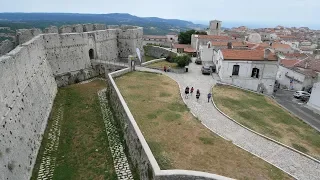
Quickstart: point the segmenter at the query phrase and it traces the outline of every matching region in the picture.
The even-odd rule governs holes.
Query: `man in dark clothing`
[[[189,87],[187,86],[185,90],[185,98],[188,98],[189,91]]]
[[[200,92],[198,88],[196,95],[196,97],[197,101],[198,101],[200,97]]]
[[[209,102],[212,95],[209,91],[207,98],[208,96],[208,102]]]

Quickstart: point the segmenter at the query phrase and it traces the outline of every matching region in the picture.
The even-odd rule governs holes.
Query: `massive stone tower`
[[[209,29],[208,31],[208,35],[220,35],[221,30],[221,26],[222,22],[218,20],[214,20],[210,21]]]

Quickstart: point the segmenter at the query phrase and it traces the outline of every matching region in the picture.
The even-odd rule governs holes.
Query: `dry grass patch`
[[[222,85],[213,87],[213,98],[219,108],[231,117],[246,126],[260,133],[277,140],[285,144],[310,155],[320,160],[320,133],[315,130],[307,124],[280,107],[275,101],[267,97],[229,86],[224,86]]]
[[[182,169],[202,171],[213,173],[239,179],[291,179],[288,175],[273,166],[243,150],[214,134],[200,123],[189,111],[187,107],[181,99],[178,86],[175,81],[163,75],[140,72],[133,72],[120,77],[115,80],[131,111],[150,147],[161,169]],[[170,96],[161,96],[161,91],[172,95]],[[139,88],[128,88],[135,85],[139,86]],[[134,99],[131,97],[139,97],[139,99]]]

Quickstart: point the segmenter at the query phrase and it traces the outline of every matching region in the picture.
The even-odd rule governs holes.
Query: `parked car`
[[[302,95],[300,98],[301,101],[304,102],[308,102],[310,97],[310,95]]]
[[[195,61],[195,63],[201,65],[202,63],[201,59],[199,58],[198,57]]]
[[[310,94],[308,92],[302,91],[296,91],[293,95],[294,97],[298,99],[303,96],[310,97]]]
[[[212,72],[212,70],[210,66],[204,65],[204,67],[203,65],[201,69],[202,73],[203,74],[211,74]]]

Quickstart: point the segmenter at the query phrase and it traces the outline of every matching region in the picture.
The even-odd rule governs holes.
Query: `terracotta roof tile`
[[[193,53],[197,51],[195,49],[191,47],[188,47],[184,49],[184,52]]]
[[[222,41],[224,42],[218,41],[211,41],[212,46],[227,46],[228,42],[229,41]],[[232,42],[232,46],[235,47],[248,47],[248,44],[241,42]]]
[[[295,65],[301,61],[302,60],[294,60],[286,59],[282,59],[280,62],[280,64],[284,66],[285,67],[289,68],[290,67],[294,67],[294,65]]]
[[[272,48],[275,49],[280,49],[278,48],[285,49],[291,49],[291,46],[287,44],[273,43],[272,44]]]
[[[229,49],[225,49],[221,51],[225,60],[237,60],[254,61],[265,61],[264,56],[264,50],[241,50]],[[270,54],[267,61],[277,61],[277,58],[275,54],[271,53]]]
[[[199,40],[200,39],[204,39],[217,40],[232,40],[233,38],[228,36],[224,36],[210,35],[198,35]]]
[[[300,62],[295,65],[295,67],[298,67],[307,69],[311,69],[315,71],[320,72],[320,61],[319,59],[315,59],[310,57],[308,59]]]

